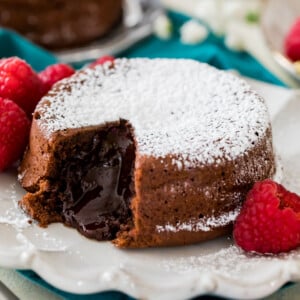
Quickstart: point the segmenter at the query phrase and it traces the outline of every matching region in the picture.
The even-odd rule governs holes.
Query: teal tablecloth
[[[212,35],[209,36],[205,43],[198,45],[185,45],[180,42],[179,37],[178,30],[183,23],[187,20],[187,17],[173,13],[169,13],[174,25],[174,31],[173,38],[167,41],[163,41],[153,36],[144,40],[128,50],[120,54],[120,56],[131,57],[148,57],[152,58],[156,57],[167,58],[189,58],[208,63],[220,69],[233,69],[237,70],[243,75],[271,83],[282,85],[282,83],[251,56],[244,52],[234,52],[227,49],[223,42],[223,40]],[[14,56],[18,56],[23,58],[31,64],[35,70],[40,71],[48,65],[57,62],[56,58],[50,53],[25,40],[18,35],[10,31],[4,30],[0,28],[0,57]],[[80,68],[80,65],[75,66]]]
[[[178,28],[188,19],[180,14],[170,13],[174,26],[174,33],[173,38],[167,41],[162,41],[153,36],[144,40],[126,51],[120,54],[120,56],[131,57],[148,57],[152,58],[156,57],[167,58],[190,58],[208,63],[221,69],[233,69],[238,70],[243,75],[271,83],[281,85],[283,84],[252,57],[246,53],[242,52],[232,52],[225,47],[223,40],[212,35],[209,36],[205,43],[198,45],[184,45],[179,41]],[[25,40],[15,33],[7,30],[0,29],[0,57],[18,56],[24,59],[32,65],[35,70],[40,71],[48,65],[54,63],[58,60],[50,53]],[[75,295],[61,291],[49,285],[33,272],[29,271],[20,271],[21,274],[30,280],[47,288],[66,299],[79,300],[125,300],[133,299],[123,294],[116,292],[109,292],[92,295]]]

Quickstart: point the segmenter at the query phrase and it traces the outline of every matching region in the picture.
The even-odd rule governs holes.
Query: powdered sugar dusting
[[[115,67],[111,68],[109,64],[80,72],[72,77],[63,81],[39,104],[37,109],[42,116],[38,121],[48,138],[53,132],[60,130],[100,124],[115,121],[120,118],[129,120],[134,128],[139,152],[143,155],[151,155],[157,157],[163,157],[168,154],[173,154],[178,157],[183,157],[184,167],[192,166],[200,162],[212,163],[216,160],[233,159],[248,149],[259,139],[263,137],[269,124],[267,109],[263,100],[253,91],[247,83],[235,76],[206,65],[191,60],[143,59],[119,59],[115,61]],[[51,104],[45,106],[45,101]]]
[[[211,230],[214,228],[228,225],[234,221],[238,215],[240,211],[240,208],[237,208],[236,210],[225,213],[217,217],[214,216],[210,217],[204,217],[200,219],[192,219],[188,222],[177,223],[176,225],[169,224],[163,225],[158,225],[157,224],[156,229],[159,233],[164,232],[168,232],[191,231],[204,231],[206,232]]]
[[[1,201],[3,201],[2,207],[4,208],[0,213],[0,224],[7,224],[11,225],[15,228],[20,230],[30,226],[30,219],[19,207],[18,203],[19,199],[17,194],[16,187],[17,183],[11,183],[4,192],[5,196],[4,198],[3,195]]]
[[[184,274],[194,271],[208,272],[220,275],[229,278],[240,279],[241,275],[247,281],[246,274],[256,270],[261,267],[262,263],[265,263],[289,259],[289,257],[281,256],[263,256],[252,253],[247,253],[235,246],[230,245],[215,252],[205,255],[200,252],[198,256],[177,257],[176,259],[166,259],[161,262],[161,266],[168,272],[176,272]]]

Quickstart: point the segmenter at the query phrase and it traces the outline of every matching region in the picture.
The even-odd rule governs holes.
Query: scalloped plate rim
[[[209,271],[194,270],[183,277],[180,273],[175,274],[171,273],[167,281],[157,281],[155,277],[150,280],[145,280],[145,273],[139,277],[137,271],[146,273],[153,267],[140,268],[140,263],[141,258],[139,258],[137,265],[131,262],[125,262],[123,266],[104,267],[89,276],[82,278],[76,273],[69,273],[67,268],[64,267],[59,270],[54,268],[58,266],[50,266],[51,261],[43,259],[43,254],[50,251],[40,251],[33,248],[32,251],[28,251],[28,245],[19,244],[13,251],[9,248],[5,251],[5,246],[0,240],[0,265],[6,267],[33,270],[45,280],[56,287],[66,291],[81,294],[85,294],[113,290],[124,292],[131,296],[138,298],[165,300],[166,299],[175,299],[189,298],[207,293],[214,295],[243,299],[249,299],[266,296],[274,292],[281,286],[290,281],[298,281],[300,278],[300,250],[298,259],[292,257],[284,260],[271,260],[273,273],[271,277],[269,272],[262,282],[257,278],[251,282],[244,280],[235,280],[217,273],[213,273]],[[212,245],[223,248],[229,248],[230,243],[225,237],[199,245],[177,248],[172,252],[176,253],[182,250],[187,250],[191,247],[202,249],[208,248]],[[251,85],[256,85],[262,89],[269,89],[277,94],[280,92],[286,94],[285,104],[291,96],[291,91],[280,88],[251,81]],[[109,243],[104,242],[100,248],[106,249],[114,249]],[[80,237],[72,247],[77,247],[84,238]],[[117,250],[124,256],[130,256],[127,251]],[[57,227],[64,228],[61,224],[56,224],[51,227],[54,231]],[[131,252],[134,253],[144,254],[151,250]],[[64,252],[53,252],[59,257],[60,254],[65,255]],[[153,250],[154,258],[160,250]],[[274,113],[279,103],[274,105],[273,109]],[[4,230],[5,225],[1,224],[0,229]],[[167,250],[162,248],[161,253]]]

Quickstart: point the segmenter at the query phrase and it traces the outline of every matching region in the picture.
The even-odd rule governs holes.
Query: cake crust
[[[21,204],[31,216],[45,226],[50,223],[60,221],[70,225],[62,213],[63,197],[58,197],[53,181],[64,182],[65,178],[60,177],[61,170],[58,166],[60,161],[69,159],[70,147],[85,147],[102,129],[123,119],[132,129],[132,140],[135,146],[132,183],[132,193],[128,206],[129,213],[127,221],[123,221],[113,238],[116,245],[120,247],[136,247],[167,246],[189,244],[210,239],[229,232],[232,224],[247,193],[255,182],[274,176],[275,168],[271,128],[266,107],[262,98],[258,95],[242,80],[203,64],[188,60],[152,60],[142,59],[130,60],[122,59],[115,62],[82,71],[72,77],[57,84],[54,88],[39,104],[34,114],[29,147],[21,166],[19,179],[22,185],[29,193],[22,199]],[[78,133],[81,139],[73,140]],[[68,145],[61,149],[60,144]]]

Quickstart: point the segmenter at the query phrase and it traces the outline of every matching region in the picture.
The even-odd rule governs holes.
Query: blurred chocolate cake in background
[[[85,44],[94,40],[108,33],[121,22],[123,13],[122,0],[51,0],[0,0],[0,26],[13,29],[34,42],[50,49],[62,49]]]

